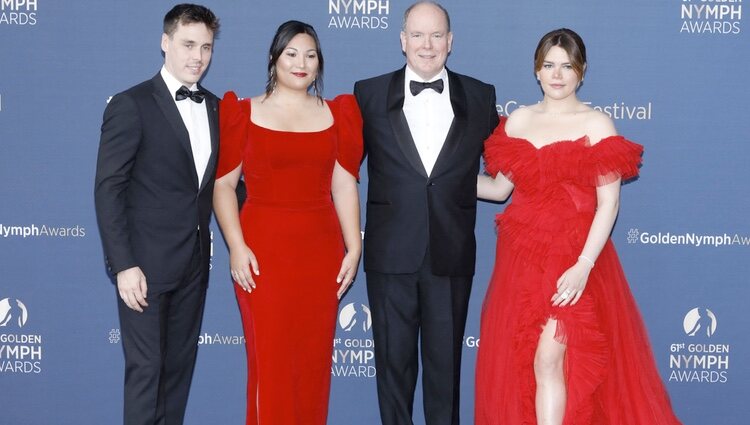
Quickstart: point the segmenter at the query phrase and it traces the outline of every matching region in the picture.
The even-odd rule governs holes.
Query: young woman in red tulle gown
[[[358,192],[356,183],[362,152],[360,112],[352,95],[340,96],[332,101],[324,101],[320,96],[323,60],[317,35],[311,25],[290,20],[280,26],[270,47],[267,92],[251,99],[238,100],[234,93],[228,91],[220,105],[221,143],[214,202],[215,212],[230,251],[230,266],[245,333],[248,362],[247,404],[247,424],[302,425],[324,425],[327,418],[333,341],[338,300],[354,279],[361,251]],[[239,213],[235,192],[241,173],[245,180],[247,198]]]
[[[669,425],[678,423],[655,365],[646,332],[609,235],[617,215],[621,182],[637,176],[643,147],[617,135],[611,118],[578,101],[576,93],[586,69],[585,47],[580,37],[569,29],[552,30],[541,39],[535,54],[535,73],[545,96],[540,103],[514,111],[485,143],[485,159],[488,176],[479,176],[478,191],[480,198],[503,201],[513,192],[513,201],[497,219],[498,239],[495,267],[484,303],[481,322],[481,344],[477,358],[475,423],[481,425],[566,424]]]

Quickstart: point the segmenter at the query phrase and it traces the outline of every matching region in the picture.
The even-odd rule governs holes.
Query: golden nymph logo
[[[389,27],[389,18],[390,4],[389,0],[328,0],[328,13],[330,17],[328,25],[328,28],[350,29],[375,29],[384,30]]]
[[[680,18],[682,22],[680,30],[680,33],[696,34],[739,34],[741,30],[742,8],[742,0],[682,0],[680,10]]]
[[[36,25],[37,21],[37,0],[0,0],[0,25]]]

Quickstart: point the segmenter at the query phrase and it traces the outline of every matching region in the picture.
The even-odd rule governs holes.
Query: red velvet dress
[[[591,146],[587,137],[554,143],[538,149],[525,139],[509,137],[505,132],[503,121],[485,144],[486,169],[493,177],[500,171],[515,184],[512,202],[497,218],[498,238],[495,266],[483,306],[476,374],[475,423],[479,425],[516,425],[535,424],[535,382],[533,362],[542,326],[551,318],[557,319],[556,340],[567,345],[564,365],[567,387],[567,400],[564,425],[650,425],[679,424],[655,365],[646,331],[611,240],[607,241],[590,274],[585,291],[576,306],[553,307],[550,301],[560,275],[575,263],[583,248],[596,209],[596,186],[636,177],[643,147],[618,136],[608,137]]]
[[[345,251],[340,224],[331,197],[332,174],[336,161],[356,178],[362,155],[361,118],[354,96],[344,94],[327,103],[334,117],[334,124],[325,130],[314,132],[289,132],[272,130],[255,125],[250,119],[250,99],[238,100],[234,93],[228,91],[220,105],[221,141],[217,177],[221,177],[241,164],[247,190],[247,199],[240,212],[240,221],[245,241],[257,257],[261,275],[254,277],[256,288],[251,294],[234,285],[241,313],[246,342],[248,364],[246,424],[301,425],[325,424],[327,419],[333,343],[338,302],[336,294],[339,285],[336,280]]]

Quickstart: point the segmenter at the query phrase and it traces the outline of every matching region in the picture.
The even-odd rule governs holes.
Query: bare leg
[[[541,333],[534,361],[534,368],[536,380],[536,416],[538,425],[558,425],[562,424],[565,411],[566,399],[566,386],[563,367],[566,347],[554,339],[557,321],[550,318]]]

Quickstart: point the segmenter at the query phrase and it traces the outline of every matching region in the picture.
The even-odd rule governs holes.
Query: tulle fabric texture
[[[564,425],[655,425],[678,424],[654,361],[646,330],[611,241],[607,242],[591,272],[584,294],[576,305],[562,308],[552,306],[550,301],[560,275],[577,261],[595,213],[596,186],[637,177],[643,147],[620,136],[608,137],[592,145],[587,138],[557,142],[538,149],[526,140],[507,136],[503,121],[485,144],[486,170],[493,176],[501,172],[516,185],[511,203],[496,219],[498,237],[495,266],[483,305],[476,375],[475,424],[480,425],[536,425],[534,400],[536,388],[533,361],[542,327],[550,317],[558,321],[555,338],[568,346],[563,368],[568,386]]]

